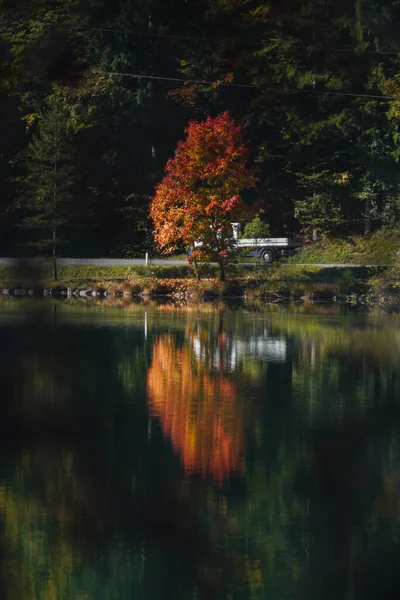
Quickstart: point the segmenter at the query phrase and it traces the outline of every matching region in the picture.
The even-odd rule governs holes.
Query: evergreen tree
[[[208,25],[207,37],[216,42],[195,54],[192,46],[187,48],[187,59],[181,61],[181,72],[185,77],[256,86],[251,90],[199,84],[195,90],[199,107],[205,99],[210,107],[228,107],[233,114],[247,123],[262,174],[260,184],[269,205],[269,216],[273,229],[281,228],[284,223],[293,227],[292,215],[300,219],[300,227],[309,227],[314,211],[320,230],[357,230],[362,221],[366,229],[371,218],[378,225],[394,215],[397,191],[394,132],[387,119],[387,103],[367,96],[379,96],[386,93],[385,86],[398,70],[396,55],[399,50],[394,24],[400,21],[398,2],[348,2],[333,0],[284,0],[278,4],[268,5],[264,2],[247,2],[220,0],[203,13],[203,26]],[[370,203],[365,203],[366,173],[371,171],[379,183],[379,195],[373,198],[374,211],[368,216]],[[323,189],[312,186],[313,180],[323,182]]]
[[[74,186],[77,178],[73,160],[73,150],[70,133],[67,129],[65,119],[60,102],[54,101],[40,117],[37,131],[29,145],[25,160],[26,175],[22,183],[21,198],[26,214],[23,220],[23,225],[34,232],[29,243],[48,256],[50,250],[53,261],[53,277],[57,280],[57,265],[56,260],[59,249],[66,241],[63,235],[63,231],[67,225],[71,225],[78,212],[78,207],[75,201]]]
[[[80,221],[84,235],[76,236],[73,230],[62,227],[74,255],[134,255],[150,248],[152,228],[146,212],[167,158],[171,155],[189,119],[201,120],[227,110],[238,123],[246,124],[254,162],[260,166],[259,188],[265,213],[274,235],[304,230],[339,233],[366,231],[398,220],[399,100],[387,101],[378,96],[399,96],[400,45],[397,33],[400,22],[399,0],[301,0],[282,0],[278,4],[259,0],[200,0],[190,3],[185,0],[146,1],[120,0],[110,3],[103,0],[0,0],[0,107],[1,239],[4,253],[10,248],[17,220],[26,224],[34,209],[24,202],[20,209],[10,177],[10,164],[21,151],[27,155],[33,151],[28,146],[34,126],[24,136],[24,126],[34,123],[43,106],[60,102],[63,122],[75,152],[72,162],[76,171],[72,211],[81,212],[84,205],[93,207]]]

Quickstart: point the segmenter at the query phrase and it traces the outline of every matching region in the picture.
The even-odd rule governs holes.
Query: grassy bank
[[[383,229],[376,233],[368,236],[335,239],[328,238],[304,248],[296,257],[267,266],[259,261],[246,265],[231,265],[227,270],[227,282],[221,283],[218,279],[218,267],[214,265],[202,265],[200,269],[201,281],[197,280],[194,269],[188,265],[87,266],[83,265],[58,266],[58,281],[52,279],[51,265],[34,270],[21,267],[15,268],[0,266],[0,289],[13,294],[15,290],[50,290],[55,294],[69,291],[78,293],[88,291],[89,294],[115,296],[166,296],[204,298],[239,297],[250,299],[288,298],[331,299],[336,296],[341,297],[366,296],[380,300],[387,297],[392,301],[400,296],[400,229]],[[340,268],[309,266],[300,263],[345,263],[382,265],[382,267],[370,267]]]
[[[377,276],[381,269],[361,267],[351,268],[300,266],[295,264],[282,264],[278,263],[266,269],[260,269],[258,277],[256,272],[248,278],[246,283],[247,295],[255,297],[266,297],[273,292],[285,297],[294,298],[306,297],[320,299],[328,299],[333,297],[353,294],[364,295],[369,292],[371,279]]]
[[[392,265],[396,263],[400,249],[400,228],[392,229],[384,228],[372,234],[363,236],[353,236],[345,238],[325,238],[315,243],[310,244],[306,246],[292,258],[288,262],[295,263],[346,263],[372,265]]]
[[[133,296],[167,296],[203,298],[232,297],[244,297],[250,299],[286,298],[291,299],[307,298],[322,299],[331,299],[335,296],[354,294],[367,294],[370,288],[370,281],[378,276],[380,269],[358,268],[338,268],[305,266],[287,263],[276,263],[270,267],[262,264],[244,265],[232,265],[228,270],[228,279],[225,283],[218,280],[218,268],[213,265],[202,265],[201,270],[201,281],[197,280],[193,269],[187,265],[179,266],[114,266],[106,267],[84,266],[59,266],[59,280],[52,281],[50,270],[39,273],[25,272],[7,267],[0,267],[0,289],[16,290],[21,289],[45,289],[57,294],[67,290],[80,292],[85,290],[92,294],[99,294]]]
[[[400,302],[400,257],[397,257],[394,265],[383,272],[378,274],[370,280],[371,289],[371,293],[382,302],[398,305]]]
[[[326,238],[305,247],[294,257],[289,260],[289,264],[296,265],[303,263],[346,263],[372,265],[390,265],[386,268],[379,269],[368,269],[368,275],[365,280],[365,290],[374,302],[387,303],[397,305],[400,301],[400,228],[384,228],[370,235],[345,238]],[[357,275],[353,269],[348,273],[338,274],[338,281],[340,285],[340,278],[347,278],[348,288],[352,288],[352,275]],[[350,293],[360,293],[355,289],[359,286],[354,286]]]

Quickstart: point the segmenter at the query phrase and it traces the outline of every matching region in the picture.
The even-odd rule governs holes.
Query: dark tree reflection
[[[104,570],[110,574],[100,598],[133,597],[138,585],[150,586],[148,593],[161,597],[163,587],[171,576],[168,565],[172,560],[181,565],[184,575],[179,593],[184,597],[194,585],[208,596],[218,594],[225,586],[221,566],[221,553],[208,530],[204,510],[207,486],[196,479],[186,481],[171,452],[155,463],[149,446],[144,374],[148,360],[143,331],[119,330],[117,336],[114,327],[95,328],[82,323],[68,324],[54,309],[30,314],[14,313],[14,322],[2,322],[0,433],[0,515],[4,524],[1,542],[2,556],[12,557],[12,568],[7,560],[3,560],[1,584],[4,590],[2,597],[21,600],[32,598],[70,598],[79,593],[95,594],[88,581],[96,582],[94,561],[99,554],[105,557]],[[154,580],[151,576],[152,569],[160,569],[160,580]],[[117,574],[113,575],[112,560],[119,558]],[[130,548],[128,561],[124,546]]]
[[[39,312],[23,312],[14,305],[0,312],[0,374],[1,378],[0,427],[0,592],[6,600],[90,598],[239,598],[318,598],[355,600],[398,597],[400,589],[397,564],[400,548],[400,445],[398,435],[400,419],[399,337],[398,317],[343,315],[323,307],[319,313],[301,314],[283,309],[260,312],[231,311],[227,308],[163,306],[160,310],[133,305],[119,310],[63,304],[55,310],[44,301]]]

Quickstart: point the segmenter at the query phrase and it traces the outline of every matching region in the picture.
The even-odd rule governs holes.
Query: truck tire
[[[273,262],[275,259],[275,254],[272,248],[266,248],[261,251],[260,255],[262,259],[265,264],[269,264]]]

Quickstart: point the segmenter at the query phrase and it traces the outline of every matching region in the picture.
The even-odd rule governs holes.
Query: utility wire
[[[258,89],[274,92],[287,93],[299,93],[317,95],[324,95],[335,96],[352,97],[390,101],[396,100],[400,102],[400,96],[392,96],[373,94],[359,94],[347,92],[326,91],[294,89],[279,90],[279,89],[250,84],[243,84],[212,81],[159,76],[143,74],[116,72],[95,69],[94,72],[102,74],[140,79],[144,79],[166,81],[173,82],[190,83],[202,85],[211,85],[235,88]]]

